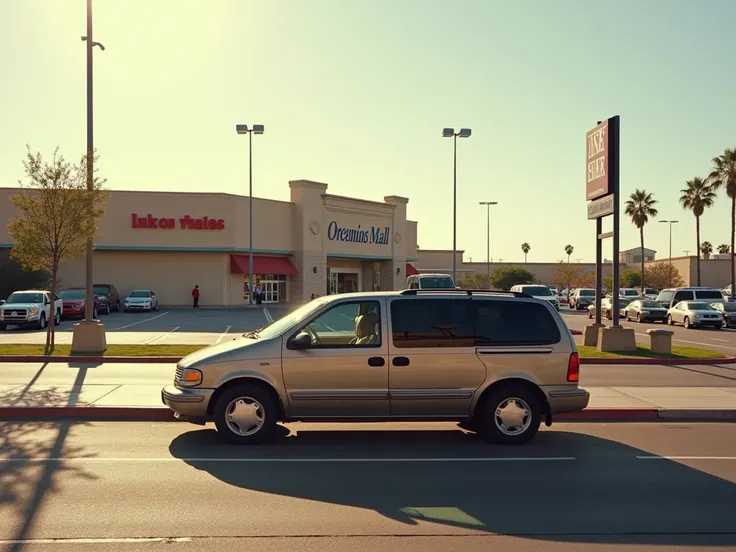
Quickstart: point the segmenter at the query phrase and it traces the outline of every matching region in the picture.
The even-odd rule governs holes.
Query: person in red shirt
[[[193,308],[198,310],[199,306],[199,302],[200,292],[197,284],[195,286],[192,291],[193,303]]]

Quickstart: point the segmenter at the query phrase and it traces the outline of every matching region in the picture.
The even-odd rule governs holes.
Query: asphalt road
[[[84,368],[84,383],[99,385],[167,385],[172,382],[175,369],[175,364],[119,364],[111,363],[95,365],[82,363],[73,363],[69,365],[60,363],[0,363],[0,382],[6,386],[34,384],[44,386],[70,385],[76,383],[80,368]],[[581,366],[581,386],[603,387],[608,386],[685,387],[736,387],[736,365],[720,365],[715,364],[682,366],[672,365],[586,365]]]
[[[223,445],[212,430],[177,424],[0,424],[0,551],[85,550],[347,550],[482,550],[497,549],[521,551],[632,550],[733,550],[736,545],[736,424],[575,424],[543,429],[532,444],[513,448],[487,445],[449,424],[334,425],[295,424],[272,444],[246,448]]]
[[[621,319],[621,324],[625,327],[635,328],[637,342],[649,344],[649,337],[645,331],[654,328],[666,328],[674,331],[673,340],[674,345],[714,349],[730,355],[736,355],[736,329],[686,329],[680,325],[670,326],[660,323],[645,323],[627,322]],[[570,311],[564,304],[559,311],[570,328],[581,331],[587,326],[595,321],[588,319],[587,312],[579,311]],[[612,322],[604,318],[603,322],[609,326]]]

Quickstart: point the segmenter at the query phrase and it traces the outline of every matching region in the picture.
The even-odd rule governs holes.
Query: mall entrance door
[[[328,290],[328,295],[358,292],[360,288],[359,276],[360,276],[358,272],[336,271],[332,268],[329,273]]]
[[[264,280],[260,282],[260,284],[263,291],[263,303],[277,303],[285,300],[285,282],[276,280]]]

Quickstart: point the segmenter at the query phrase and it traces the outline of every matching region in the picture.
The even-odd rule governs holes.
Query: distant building
[[[640,247],[630,249],[619,252],[619,263],[626,264],[640,264],[642,260],[642,248]],[[643,248],[643,256],[645,262],[656,260],[656,251],[647,248]]]

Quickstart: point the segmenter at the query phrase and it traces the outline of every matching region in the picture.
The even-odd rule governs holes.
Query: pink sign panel
[[[590,201],[607,195],[611,192],[609,181],[609,130],[608,119],[591,130],[586,135],[586,200]]]

